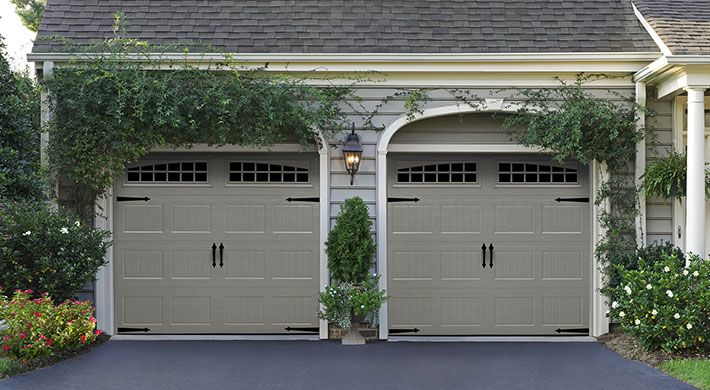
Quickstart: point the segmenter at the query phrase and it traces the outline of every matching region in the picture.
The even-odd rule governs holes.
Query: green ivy
[[[585,164],[595,161],[606,164],[610,174],[609,181],[600,184],[596,198],[597,206],[609,200],[611,211],[601,210],[599,217],[599,224],[606,232],[595,249],[595,258],[605,269],[605,286],[615,287],[620,279],[612,265],[621,262],[636,248],[634,220],[638,213],[638,190],[629,178],[628,164],[634,161],[637,143],[644,138],[645,129],[637,127],[637,120],[642,112],[649,119],[653,113],[636,104],[634,98],[607,91],[614,99],[595,96],[585,85],[604,76],[579,74],[573,83],[559,79],[560,85],[554,88],[515,90],[522,98],[522,105],[514,114],[503,116],[503,126],[523,145],[550,150],[556,160],[563,161],[571,157]]]

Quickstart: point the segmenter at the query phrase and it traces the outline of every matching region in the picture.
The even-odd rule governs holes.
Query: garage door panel
[[[588,323],[589,274],[591,269],[589,204],[556,202],[557,197],[582,198],[588,196],[586,171],[574,162],[569,165],[580,169],[570,177],[579,181],[570,185],[516,184],[501,185],[498,181],[498,161],[539,160],[540,156],[456,156],[458,160],[478,162],[479,187],[426,185],[420,188],[415,185],[395,186],[394,168],[390,168],[388,196],[421,198],[418,204],[390,204],[388,252],[389,326],[394,329],[419,328],[419,335],[552,335],[560,327],[585,328]],[[432,156],[425,161],[446,161],[447,156]],[[523,164],[524,169],[546,169],[534,164]],[[514,179],[537,179],[541,177],[525,174]],[[481,244],[485,244],[485,268],[483,262]],[[390,155],[396,162],[387,166],[397,166],[398,155]],[[401,157],[410,165],[417,165],[406,157]]]
[[[207,184],[153,185],[127,184],[120,179],[115,193],[119,196],[150,197],[147,202],[117,202],[115,246],[116,313],[119,327],[148,327],[151,333],[286,333],[285,326],[319,326],[316,318],[319,277],[318,203],[288,203],[288,197],[318,197],[318,174],[314,156],[287,158],[294,168],[268,161],[283,161],[278,154],[248,156],[214,155],[205,158],[209,168]],[[229,181],[245,178],[242,174],[228,176],[229,161],[253,161],[239,167],[253,170],[247,175],[249,180],[269,179],[268,183],[234,183]],[[308,182],[273,184],[288,172],[310,178]],[[167,155],[147,158],[163,161],[180,158]]]

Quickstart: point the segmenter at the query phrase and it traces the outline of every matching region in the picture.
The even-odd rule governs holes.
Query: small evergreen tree
[[[371,234],[372,223],[369,218],[367,207],[361,197],[355,197],[346,200],[341,206],[340,213],[326,243],[326,251],[328,258],[328,264],[333,281],[354,283],[355,284],[361,283],[367,279],[370,269],[373,265],[373,261],[375,253],[375,244]]]

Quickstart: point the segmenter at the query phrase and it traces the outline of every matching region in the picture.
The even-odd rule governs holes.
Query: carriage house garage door
[[[116,186],[115,223],[115,301],[118,332],[147,327],[150,333],[284,333],[286,327],[317,327],[316,319],[319,263],[318,225],[318,171],[317,156],[312,154],[289,155],[279,154],[241,155],[236,154],[174,155],[152,155],[131,166]],[[288,197],[312,199],[308,201],[287,202]]]
[[[589,195],[588,168],[574,162],[558,164],[543,156],[509,155],[432,155],[423,160],[420,155],[391,155],[389,164],[388,249],[389,329],[419,329],[418,335],[555,335],[558,328],[586,333],[589,321],[590,229],[590,204],[584,202]],[[408,200],[415,197],[421,199],[416,203]]]

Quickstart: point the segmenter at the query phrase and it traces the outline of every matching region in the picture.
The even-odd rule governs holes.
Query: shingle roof
[[[123,11],[127,35],[157,44],[194,46],[209,45],[221,51],[240,53],[543,53],[570,52],[659,52],[658,48],[635,16],[629,0],[411,0],[395,1],[373,0],[244,0],[238,1],[201,0],[48,0],[38,36],[60,35],[81,44],[111,36],[114,12]],[[38,41],[32,52],[61,51],[61,45]]]
[[[706,0],[634,0],[634,4],[671,52],[675,55],[710,54],[710,1]]]

